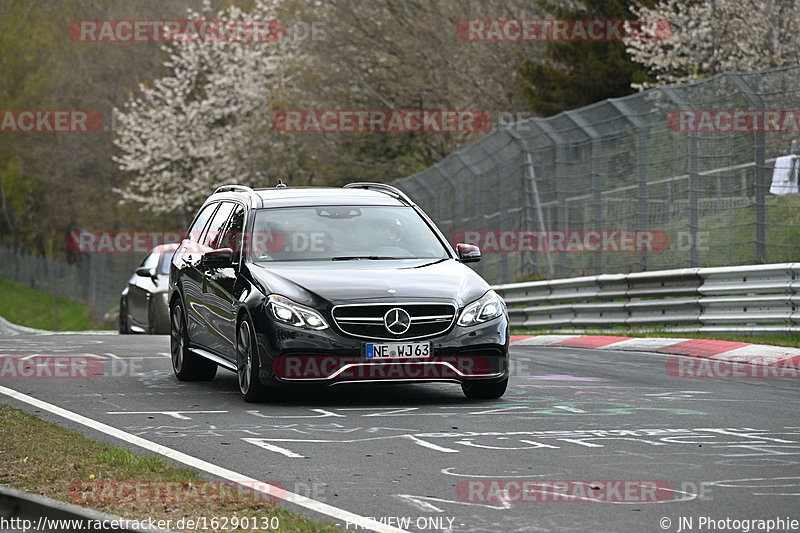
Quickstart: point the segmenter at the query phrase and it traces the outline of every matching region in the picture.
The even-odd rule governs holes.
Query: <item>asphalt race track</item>
[[[239,397],[234,374],[222,370],[212,383],[182,383],[173,378],[167,336],[70,335],[17,335],[0,337],[0,359],[38,354],[88,358],[101,375],[75,378],[0,378],[0,385],[263,482],[273,482],[321,502],[411,531],[519,532],[556,531],[628,532],[677,531],[682,519],[692,518],[694,532],[703,519],[800,519],[800,398],[797,379],[697,379],[672,377],[665,371],[666,355],[532,346],[512,346],[513,376],[507,396],[497,401],[467,401],[457,385],[350,385],[319,391],[304,391],[274,403],[246,404]],[[0,400],[91,436],[142,451],[126,443],[2,394]],[[310,517],[337,522],[351,531],[356,526],[286,504]],[[625,493],[624,487],[653,487],[658,491]],[[514,490],[525,482],[525,494]]]

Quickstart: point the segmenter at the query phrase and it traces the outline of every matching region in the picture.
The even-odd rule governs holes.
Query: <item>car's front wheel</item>
[[[240,321],[237,333],[237,373],[240,392],[243,399],[248,402],[253,402],[264,400],[267,396],[267,389],[258,378],[260,367],[254,333],[250,320],[246,317]]]
[[[207,381],[213,379],[217,370],[217,364],[193,353],[189,349],[189,339],[185,316],[181,304],[177,303],[173,307],[171,313],[170,341],[171,355],[173,370],[177,378],[182,381]]]
[[[467,398],[474,399],[497,399],[503,396],[507,388],[508,382],[508,378],[501,381],[491,382],[483,382],[479,381],[465,382],[461,384],[463,393]]]

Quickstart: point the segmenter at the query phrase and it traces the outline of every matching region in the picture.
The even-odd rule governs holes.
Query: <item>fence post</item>
[[[756,127],[754,133],[755,181],[756,213],[755,260],[759,263],[766,263],[768,259],[766,249],[766,192],[768,188],[765,172],[766,166],[765,133],[762,128]],[[724,73],[751,103],[756,110],[763,111],[764,107],[763,100],[744,79],[739,73],[731,72]]]
[[[498,189],[500,200],[496,206],[491,207],[498,207],[498,214],[495,229],[506,230],[512,228],[507,225],[503,222],[508,220],[509,212],[509,207],[508,203],[511,196],[508,186],[510,182],[507,175],[504,180],[503,173],[509,174],[511,166],[508,161],[504,161],[500,159],[494,150],[488,149],[479,143],[475,145],[481,149],[493,162],[497,179],[497,184],[493,186]],[[500,253],[496,255],[500,269],[500,273],[499,277],[505,282],[510,282],[509,273],[510,253]],[[479,191],[483,208],[482,214],[487,214],[485,195],[483,192],[484,188],[482,186]],[[494,136],[501,135],[501,131],[497,131],[492,134]],[[485,172],[481,176],[481,178],[489,173]],[[489,188],[493,187],[489,182]]]
[[[472,229],[479,230],[486,229],[483,223],[483,215],[485,212],[485,202],[481,192],[481,187],[479,181],[479,175],[475,173],[471,167],[473,165],[467,159],[463,150],[454,152],[454,154],[463,167],[467,170],[472,178],[471,186],[473,193],[473,206],[471,220]],[[485,262],[474,263],[475,270],[483,277],[485,268]],[[464,205],[463,201],[460,205]]]
[[[699,187],[698,160],[698,140],[697,133],[690,131],[687,143],[688,152],[687,163],[689,207],[688,205],[689,217],[690,249],[689,267],[697,267],[699,264],[699,253],[697,243],[699,219],[698,199]],[[662,92],[674,103],[682,110],[690,110],[692,109],[688,102],[673,88],[668,86],[661,88]]]
[[[560,134],[556,133],[547,121],[543,119],[535,118],[534,121],[551,141],[554,147],[554,177],[557,203],[556,228],[559,231],[565,232],[569,230],[569,211],[567,193],[566,180],[570,178],[564,168],[568,158],[565,156],[566,145]],[[566,252],[558,252],[558,268],[563,277],[569,271],[569,260]],[[546,245],[549,247],[549,238]]]
[[[648,169],[648,160],[647,143],[649,131],[648,124],[633,111],[624,99],[609,99],[608,102],[627,120],[633,125],[637,133],[637,230],[647,230],[650,226],[649,208]],[[639,255],[639,266],[642,271],[647,270],[647,252],[642,250]]]
[[[698,167],[699,144],[696,131],[688,134],[687,146],[688,200],[689,226],[690,241],[689,260],[689,267],[699,267],[698,238],[699,211],[698,206],[699,180]]]
[[[590,149],[591,153],[591,187],[593,203],[592,208],[592,223],[594,231],[605,230],[603,189],[604,185],[604,170],[601,162],[602,144],[602,137],[577,111],[565,111],[564,114],[591,139]],[[602,249],[592,253],[592,267],[595,274],[603,274],[604,266],[604,255]]]
[[[539,230],[546,234],[549,226],[545,223],[537,181],[532,153],[529,143],[517,132],[512,129],[508,129],[509,133],[519,144],[524,155],[525,161],[525,179],[526,191],[524,204],[526,226],[529,228],[533,226],[533,216],[531,212],[534,210]],[[548,275],[552,278],[554,275],[554,270],[551,253],[546,238],[545,243],[544,253],[547,265]],[[535,258],[535,253],[531,253],[531,257]],[[538,242],[542,242],[541,238]]]

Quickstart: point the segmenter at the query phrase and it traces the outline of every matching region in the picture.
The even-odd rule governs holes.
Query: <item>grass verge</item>
[[[29,327],[54,331],[75,331],[97,329],[108,329],[109,325],[93,320],[90,307],[86,304],[27,287],[4,279],[0,279],[0,316],[16,324]]]
[[[0,484],[62,501],[77,503],[96,510],[136,520],[171,520],[174,525],[181,518],[206,517],[207,531],[268,531],[311,533],[337,533],[343,530],[334,525],[312,521],[279,507],[272,501],[255,501],[256,497],[239,497],[235,503],[217,500],[227,498],[224,491],[205,490],[209,485],[194,470],[168,465],[157,455],[136,455],[124,449],[93,440],[9,406],[0,405]],[[181,497],[179,502],[147,496],[143,497],[119,498],[121,483],[113,486],[111,482],[135,482],[137,487],[181,487],[184,492],[177,493],[195,497]],[[122,499],[123,503],[79,503],[86,498],[86,487],[99,497],[88,498],[94,500]],[[243,525],[245,517],[257,517],[256,527],[234,528],[233,524]],[[117,487],[116,491],[95,490],[99,486]],[[278,525],[278,529],[264,527],[266,523]],[[218,527],[211,527],[213,518],[217,519]],[[199,531],[200,527],[178,531]]]

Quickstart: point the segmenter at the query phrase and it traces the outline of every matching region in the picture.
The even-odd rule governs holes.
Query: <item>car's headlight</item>
[[[490,290],[479,299],[465,307],[460,316],[457,322],[459,326],[469,326],[485,322],[491,320],[500,316],[504,313],[505,305],[502,299],[492,290]]]
[[[273,294],[269,296],[268,305],[272,314],[276,320],[283,323],[302,328],[316,330],[323,330],[329,327],[322,316],[314,310],[296,303],[285,297]]]

